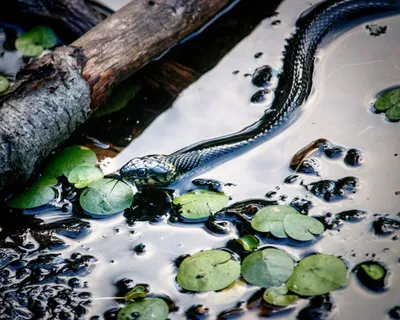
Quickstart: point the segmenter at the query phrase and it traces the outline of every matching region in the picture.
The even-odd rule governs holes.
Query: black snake
[[[311,90],[315,55],[318,45],[327,33],[346,21],[357,19],[370,14],[378,13],[383,14],[392,13],[400,8],[399,0],[328,0],[309,10],[299,18],[295,32],[288,42],[284,52],[283,67],[275,93],[274,99],[271,106],[258,121],[238,132],[233,134],[204,141],[191,145],[169,155],[152,155],[132,159],[118,171],[121,178],[139,185],[148,184],[167,186],[189,174],[204,170],[237,151],[253,145],[264,137],[272,135],[279,129],[289,122],[296,110],[298,110],[307,98]]]

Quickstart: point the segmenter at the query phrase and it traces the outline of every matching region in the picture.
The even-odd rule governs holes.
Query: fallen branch
[[[111,88],[133,74],[137,70],[162,53],[175,43],[202,26],[228,4],[231,0],[185,0],[143,1],[135,0],[95,27],[69,46],[57,48],[54,52],[39,59],[19,73],[15,87],[1,100],[0,117],[0,191],[22,186],[29,178],[33,171],[50,152],[66,140],[77,127],[88,119],[92,111],[99,107],[111,92]]]

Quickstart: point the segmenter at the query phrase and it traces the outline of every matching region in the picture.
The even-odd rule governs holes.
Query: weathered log
[[[1,101],[0,116],[0,191],[9,190],[23,185],[29,178],[33,171],[49,153],[67,139],[73,131],[89,117],[91,112],[102,104],[110,93],[112,87],[127,78],[140,68],[166,50],[173,44],[195,31],[228,4],[231,0],[167,0],[161,1],[135,0],[102,22],[76,41],[69,47],[60,47],[50,54],[38,59],[31,65],[21,71],[13,88]]]
[[[95,26],[102,20],[100,15],[82,0],[7,0],[7,4],[0,11],[0,20],[22,24],[26,26],[33,26],[39,23],[50,25],[59,33],[65,36],[65,40],[73,40],[80,36]]]

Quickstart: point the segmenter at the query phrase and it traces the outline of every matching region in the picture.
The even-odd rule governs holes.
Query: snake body
[[[384,14],[394,12],[400,8],[399,0],[328,0],[318,5],[301,16],[297,22],[295,34],[289,39],[285,49],[283,61],[283,68],[280,74],[277,87],[274,92],[275,96],[271,106],[258,121],[238,132],[233,134],[197,143],[184,148],[170,155],[151,155],[131,160],[119,170],[121,177],[138,185],[145,184],[153,184],[163,186],[167,186],[180,179],[184,176],[208,167],[227,156],[254,144],[261,139],[274,134],[285,125],[300,108],[309,95],[312,87],[312,78],[317,47],[326,34],[346,21],[352,20],[376,13]]]

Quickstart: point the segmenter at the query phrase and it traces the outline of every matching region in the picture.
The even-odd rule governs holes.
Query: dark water
[[[314,243],[301,246],[275,241],[269,242],[299,259],[312,252],[326,253],[341,256],[352,270],[360,262],[375,259],[388,267],[387,290],[377,293],[367,290],[358,283],[354,275],[350,273],[348,286],[316,301],[335,319],[384,319],[388,311],[399,303],[400,277],[398,230],[394,229],[388,234],[378,235],[373,232],[373,222],[379,219],[399,219],[397,214],[400,210],[400,155],[400,127],[371,112],[369,107],[379,92],[400,83],[400,20],[398,16],[367,22],[387,26],[386,33],[377,37],[371,36],[363,24],[351,26],[339,35],[329,36],[318,53],[313,92],[296,121],[287,129],[255,149],[205,173],[199,177],[217,179],[235,185],[224,187],[225,192],[233,198],[230,203],[255,198],[289,203],[296,197],[311,202],[310,215],[321,216],[356,210],[354,221],[349,221],[351,213],[343,214],[339,226],[328,230]],[[162,219],[156,223],[140,222],[130,225],[122,214],[105,220],[80,219],[90,223],[90,230],[74,237],[69,234],[57,232],[57,227],[51,234],[62,240],[65,244],[52,250],[51,254],[60,254],[61,272],[45,277],[49,263],[41,262],[42,281],[52,286],[66,286],[78,292],[73,305],[79,305],[89,298],[77,296],[83,292],[91,292],[91,305],[84,305],[87,319],[94,315],[102,316],[105,311],[118,307],[116,282],[125,278],[150,285],[151,292],[168,295],[181,309],[170,314],[170,319],[183,319],[185,310],[194,305],[201,304],[209,309],[211,320],[224,310],[235,308],[238,302],[248,300],[258,289],[241,282],[228,290],[220,292],[189,294],[180,292],[175,284],[176,270],[173,260],[184,254],[192,254],[205,249],[224,247],[229,240],[238,236],[238,232],[233,228],[229,234],[216,236],[210,233],[201,225],[173,225]],[[276,84],[276,75],[279,69],[282,50],[298,16],[311,5],[309,1],[291,0],[282,3],[277,18],[264,20],[253,33],[239,44],[214,68],[181,94],[172,107],[158,118],[107,167],[109,171],[118,168],[132,157],[155,153],[169,153],[196,141],[234,132],[257,120],[268,106],[272,97],[259,104],[250,103],[250,97],[259,89],[251,84],[252,78],[242,76],[264,65],[270,65],[273,69],[272,85]],[[318,154],[310,155],[317,159],[319,176],[302,174],[291,183],[283,183],[293,173],[289,168],[291,158],[300,149],[318,138],[324,138],[344,148],[361,150],[362,158],[361,166],[350,166],[345,163],[344,156],[334,159]],[[316,197],[302,185],[324,180],[337,180],[353,175],[358,180],[356,192],[336,201],[329,201]],[[280,317],[293,320],[300,310],[308,305],[309,300],[303,299]],[[71,271],[71,261],[82,256],[89,256],[78,272]],[[177,195],[194,186],[188,181],[183,181],[176,189]],[[258,308],[244,313],[242,319],[257,319]],[[49,211],[46,216],[47,222],[59,219],[60,211]],[[64,288],[55,287],[57,295],[73,297],[72,292],[63,293]],[[143,244],[145,248],[143,254],[137,254],[134,249]],[[38,258],[36,254],[24,260],[28,264]],[[13,249],[13,238],[9,237],[9,250]],[[278,18],[281,24],[270,23]]]

